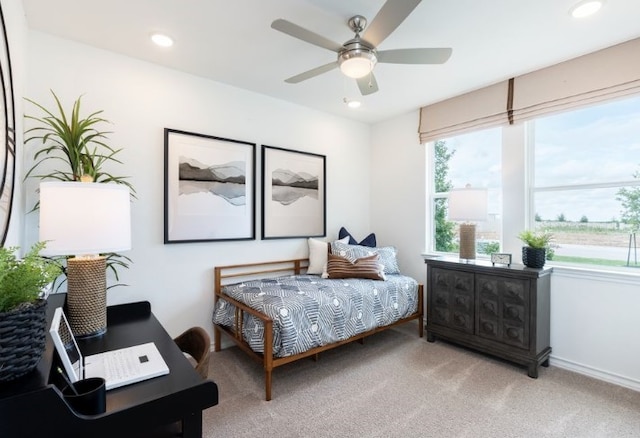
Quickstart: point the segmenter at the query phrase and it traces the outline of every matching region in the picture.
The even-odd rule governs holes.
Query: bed
[[[345,274],[343,278],[324,278],[315,272],[309,259],[286,260],[215,267],[214,309],[212,319],[214,330],[214,351],[220,351],[222,332],[227,335],[252,358],[262,364],[265,374],[265,399],[271,400],[272,374],[273,368],[307,357],[317,358],[320,352],[364,338],[375,333],[417,319],[419,336],[423,337],[423,286],[414,279],[391,269],[380,279],[362,277],[350,278],[351,274]],[[331,267],[337,257],[329,255]]]

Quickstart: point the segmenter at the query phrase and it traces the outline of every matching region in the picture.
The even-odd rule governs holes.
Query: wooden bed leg
[[[271,400],[271,396],[272,376],[272,370],[265,370],[265,398],[266,402]]]
[[[265,372],[265,397],[266,401],[270,401],[271,397],[273,361],[273,321],[269,320],[264,323],[264,345],[263,364]]]
[[[214,326],[214,351],[218,353],[221,349],[221,333],[219,328],[215,325]]]
[[[419,323],[419,337],[423,338],[424,332],[424,311],[425,313],[424,304],[424,285],[419,283],[418,288],[418,299],[419,319],[418,317]]]

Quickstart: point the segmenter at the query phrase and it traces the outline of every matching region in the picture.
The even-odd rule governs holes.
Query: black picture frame
[[[261,203],[262,207],[261,236],[263,240],[271,239],[321,237],[326,236],[326,156],[317,154],[270,146],[262,145],[262,178]]]
[[[164,128],[164,244],[212,241],[255,240],[255,175],[256,147],[255,143],[184,131],[175,129]]]

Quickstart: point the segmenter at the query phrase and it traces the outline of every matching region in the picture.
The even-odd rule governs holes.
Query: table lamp
[[[74,256],[67,259],[67,313],[74,336],[85,337],[99,336],[106,332],[106,257],[99,255],[131,249],[130,192],[128,186],[112,183],[65,182],[41,182],[40,187],[40,240],[48,242],[46,248],[41,251],[41,255]]]
[[[472,188],[468,183],[464,189],[453,189],[449,192],[448,213],[449,220],[458,221],[465,221],[459,225],[459,235],[460,239],[459,250],[459,257],[462,259],[476,259],[476,224],[470,221],[486,221],[488,212],[488,193],[487,189],[479,188]]]

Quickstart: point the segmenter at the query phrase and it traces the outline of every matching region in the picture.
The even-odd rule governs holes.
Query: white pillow
[[[328,258],[328,243],[317,239],[312,238],[308,238],[309,252],[309,265],[307,269],[307,273],[310,274],[321,275],[325,269]]]
[[[326,269],[328,258],[329,243],[315,238],[308,238],[309,254],[309,265],[307,269],[307,274],[322,275],[326,275]],[[344,238],[336,241],[343,243],[348,243],[349,239],[348,236]]]

